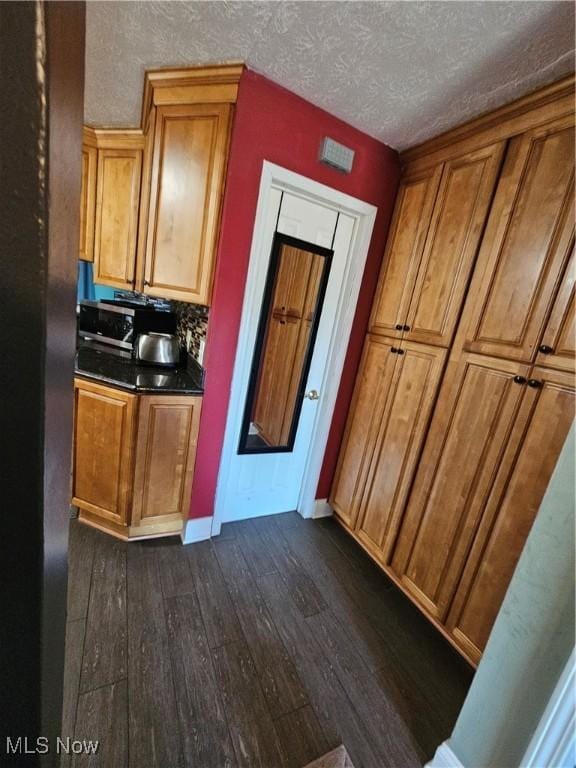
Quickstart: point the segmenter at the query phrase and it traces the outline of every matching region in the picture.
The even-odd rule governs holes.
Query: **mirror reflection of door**
[[[277,233],[274,240],[268,276],[263,301],[238,453],[260,453],[272,451],[290,451],[293,447],[309,368],[333,251]]]

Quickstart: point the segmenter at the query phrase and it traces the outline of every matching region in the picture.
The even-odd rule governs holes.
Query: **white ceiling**
[[[91,0],[87,5],[87,39],[85,117],[88,123],[112,126],[138,126],[145,68],[239,60],[315,104],[395,148],[402,149],[418,143],[472,117],[507,102],[571,71],[574,66],[574,6],[573,2],[525,1],[442,2],[268,1],[130,2]]]

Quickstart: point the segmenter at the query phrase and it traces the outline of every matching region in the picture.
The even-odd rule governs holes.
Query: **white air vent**
[[[350,173],[352,169],[355,152],[351,149],[327,137],[323,139],[320,149],[320,161],[344,173]]]

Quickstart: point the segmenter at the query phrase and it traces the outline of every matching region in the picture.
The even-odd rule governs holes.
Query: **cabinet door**
[[[412,340],[447,347],[452,340],[476,256],[485,220],[487,216],[503,154],[504,143],[500,142],[449,161],[445,164],[407,317],[404,321],[409,328],[404,337]]]
[[[542,345],[539,349],[536,361],[538,365],[574,372],[576,349],[576,326],[574,245],[572,242],[572,254],[563,277],[552,311],[542,339]]]
[[[396,536],[428,425],[432,408],[440,381],[447,353],[444,349],[403,341],[400,353],[391,355],[398,358],[383,410],[383,416],[361,504],[357,532],[359,538],[376,558],[386,563]]]
[[[94,258],[95,207],[96,193],[97,153],[96,147],[89,146],[84,143],[82,151],[82,170],[80,212],[80,226],[79,259],[92,262]]]
[[[574,381],[571,374],[534,367],[531,377],[542,385],[538,388],[522,387],[525,392],[520,412],[501,471],[506,480],[495,488],[479,533],[470,554],[448,618],[447,627],[457,642],[473,661],[479,660],[554,469],[574,417]]]
[[[123,149],[99,149],[98,154],[98,169],[97,192],[94,278],[94,282],[124,289],[131,289],[134,281],[142,156],[141,150]]]
[[[370,331],[393,338],[399,338],[402,334],[403,326],[406,322],[410,302],[434,203],[438,189],[442,169],[440,165],[416,174],[405,176],[400,185],[379,280],[378,288],[370,322]]]
[[[73,473],[73,503],[79,507],[121,525],[127,525],[132,495],[133,463],[133,445],[135,434],[135,418],[137,410],[137,399],[135,395],[77,379],[75,383],[75,407]]]
[[[494,477],[502,458],[525,388],[513,380],[517,376],[526,377],[529,368],[518,363],[464,353],[459,361],[450,361],[443,383],[393,557],[392,567],[406,590],[433,616],[442,621],[447,612],[494,483]]]
[[[141,396],[137,438],[133,512],[131,522],[132,528],[145,525],[149,528],[155,524],[164,524],[173,520],[177,523],[187,518],[189,512],[201,403],[201,397],[159,395],[153,396]]]
[[[229,104],[205,104],[207,105],[161,106],[157,108],[153,149],[150,200],[145,262],[145,293],[177,300],[209,305],[218,234],[221,200],[223,194],[232,108]]]
[[[354,528],[362,495],[367,472],[375,445],[376,437],[391,384],[398,355],[390,353],[394,343],[389,339],[368,335],[366,339],[338,462],[330,497],[330,502],[339,518],[350,528]]]
[[[478,268],[470,289],[471,305],[463,322],[464,349],[528,362],[534,359],[555,289],[568,256],[569,227],[564,226],[573,206],[574,182],[574,131],[571,117],[521,135],[512,140],[506,157],[478,259]]]

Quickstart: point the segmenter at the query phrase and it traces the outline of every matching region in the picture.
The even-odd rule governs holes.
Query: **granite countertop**
[[[203,394],[204,370],[194,358],[188,356],[187,365],[178,368],[144,365],[133,360],[129,353],[109,349],[96,342],[81,341],[75,359],[75,376],[134,392],[164,394]]]

